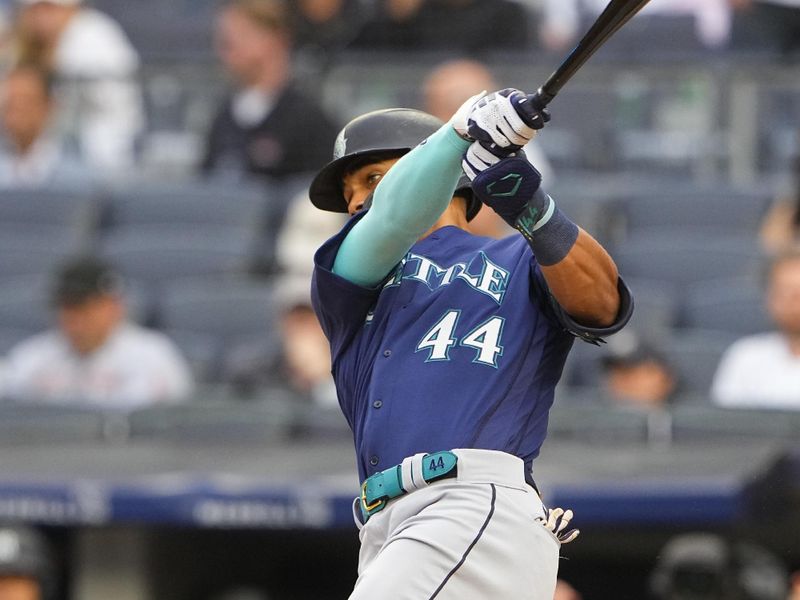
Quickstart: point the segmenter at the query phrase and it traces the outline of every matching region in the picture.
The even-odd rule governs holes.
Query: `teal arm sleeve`
[[[460,138],[449,124],[442,127],[423,144],[417,147],[403,157],[387,173],[376,188],[371,208],[361,221],[355,225],[341,244],[333,266],[334,273],[356,284],[369,287],[379,284],[406,254],[411,247],[438,219],[450,203],[461,172],[461,157],[471,143]]]

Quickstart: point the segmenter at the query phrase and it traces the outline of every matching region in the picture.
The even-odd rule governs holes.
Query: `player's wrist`
[[[529,202],[513,224],[514,228],[526,238],[537,260],[541,266],[553,266],[565,258],[577,241],[579,230],[578,226],[567,217],[557,206],[554,200],[539,188],[533,199]]]

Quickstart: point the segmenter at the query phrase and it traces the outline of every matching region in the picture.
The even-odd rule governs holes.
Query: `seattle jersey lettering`
[[[469,264],[461,262],[447,267],[441,266],[429,258],[412,253],[408,254],[398,266],[393,276],[384,287],[398,286],[403,280],[417,281],[425,284],[432,290],[449,285],[455,281],[460,281],[465,283],[471,288],[493,299],[499,306],[502,302],[509,282],[510,273],[494,263],[481,250]]]

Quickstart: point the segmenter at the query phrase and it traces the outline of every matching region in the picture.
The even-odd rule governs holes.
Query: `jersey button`
[[[379,458],[376,456],[374,456],[370,458],[370,465],[373,466],[373,467],[378,465],[379,463]]]
[[[392,351],[390,350],[386,350],[383,352],[383,356],[387,358],[391,356],[392,355]]]
[[[373,406],[375,409],[379,409],[383,406],[383,402],[380,400],[376,400],[375,402],[374,400]]]

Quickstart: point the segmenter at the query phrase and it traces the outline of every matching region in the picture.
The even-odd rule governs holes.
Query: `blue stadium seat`
[[[105,437],[106,414],[100,409],[89,407],[40,404],[32,400],[23,402],[0,403],[0,443],[31,444],[38,445],[63,442],[99,441]]]
[[[218,282],[194,279],[175,282],[165,286],[159,305],[159,322],[165,329],[201,333],[214,336],[224,344],[233,340],[258,339],[269,335],[275,329],[275,316],[272,301],[272,287],[265,283],[248,279],[228,279]]]
[[[3,189],[0,205],[0,223],[7,227],[14,224],[62,228],[80,235],[89,235],[96,224],[99,206],[96,192],[89,188],[71,190],[37,189]]]
[[[111,227],[149,226],[173,224],[177,226],[198,224],[203,226],[238,227],[251,231],[261,227],[266,206],[278,192],[267,186],[224,185],[208,181],[192,181],[179,183],[147,183],[114,190],[109,199]]]
[[[688,289],[683,302],[681,320],[682,326],[724,331],[741,335],[747,335],[772,330],[774,326],[765,308],[765,300],[762,285],[757,279],[748,277],[735,277],[731,278],[713,279],[695,284]]]
[[[150,286],[161,284],[180,277],[199,276],[213,276],[245,272],[250,265],[252,240],[242,239],[239,228],[223,229],[217,227],[205,228],[197,225],[191,229],[185,229],[166,226],[118,228],[106,233],[100,243],[101,254],[115,265],[125,276]]]
[[[659,228],[682,228],[689,231],[698,229],[702,232],[741,232],[755,237],[758,227],[770,201],[770,191],[763,188],[747,190],[716,186],[710,189],[682,186],[666,188],[659,188],[625,197],[622,208],[628,231],[634,233],[641,229],[655,231]]]
[[[202,383],[215,381],[220,377],[221,367],[221,348],[219,342],[214,336],[190,331],[183,331],[166,329],[162,332],[169,337],[177,346],[188,363],[196,382]]]
[[[623,277],[661,280],[681,291],[686,286],[700,281],[722,277],[757,275],[761,267],[762,258],[753,235],[697,233],[688,232],[680,228],[669,231],[660,228],[652,231],[639,230],[611,250]]]
[[[681,404],[675,406],[671,412],[673,424],[673,436],[676,441],[700,440],[706,442],[710,440],[726,438],[733,440],[758,439],[783,439],[789,441],[796,440],[800,432],[800,412],[796,411],[741,409],[722,408],[707,404]]]
[[[290,407],[276,402],[262,403],[242,403],[218,401],[199,401],[190,403],[156,406],[135,411],[129,416],[130,434],[133,439],[149,439],[206,442],[210,440],[228,440],[233,443],[240,443],[253,440],[280,439],[286,434],[293,419],[293,412]]]
[[[680,388],[682,393],[707,394],[709,390],[720,359],[724,351],[739,337],[733,334],[717,331],[693,329],[677,332],[667,340],[663,347],[666,358],[675,368],[678,374]]]
[[[650,336],[657,338],[663,335],[668,335],[677,324],[679,317],[680,305],[676,291],[672,286],[662,281],[638,278],[628,278],[623,273],[623,278],[630,289],[634,299],[634,310],[631,320],[627,327],[642,333],[646,337]]]

